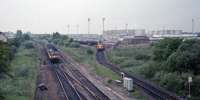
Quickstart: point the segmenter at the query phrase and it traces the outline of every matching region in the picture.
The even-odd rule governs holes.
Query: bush
[[[184,89],[184,82],[186,81],[182,80],[182,78],[176,73],[168,73],[166,74],[162,74],[161,78],[160,76],[160,80],[159,84],[165,88],[171,91],[180,94],[178,95],[183,95],[179,93],[182,93],[180,92],[184,90],[181,89]]]
[[[80,46],[80,44],[75,42],[72,42],[70,45],[70,47],[75,48],[79,48]]]
[[[112,82],[112,80],[110,79],[107,81],[110,85]]]
[[[182,39],[178,38],[166,38],[162,40],[158,43],[156,44],[155,45],[153,49],[153,54],[154,54],[153,58],[154,60],[159,62],[160,61],[165,61],[172,53],[176,51],[179,46],[181,45],[182,41]]]
[[[26,67],[25,65],[23,66],[18,70],[17,75],[19,77],[28,77],[29,72],[28,67]]]
[[[136,60],[145,60],[145,61],[150,59],[151,57],[148,55],[141,54],[137,54],[135,57]]]
[[[87,54],[92,55],[95,53],[90,49],[88,49],[87,52]]]
[[[34,43],[32,41],[28,41],[23,44],[26,49],[30,49],[34,48]]]
[[[152,62],[149,63],[144,65],[139,68],[139,73],[142,75],[147,78],[151,78],[150,79],[154,77],[155,73],[161,70],[162,69],[161,64],[156,63]]]

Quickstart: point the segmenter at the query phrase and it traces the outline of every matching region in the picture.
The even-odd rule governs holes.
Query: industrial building
[[[100,35],[94,34],[71,34],[67,35],[71,38],[72,38],[76,41],[99,41],[100,39]]]
[[[184,32],[181,30],[152,30],[154,31],[150,31],[149,34],[153,35],[157,35],[170,34],[182,34]]]
[[[133,38],[131,37],[127,38],[129,37],[123,39],[123,41],[120,41],[120,44],[126,45],[133,44],[143,44],[151,42],[150,41],[149,37],[145,36],[134,36]]]
[[[115,42],[122,40],[120,39],[125,39],[123,38],[127,37],[142,36],[146,34],[146,33],[145,29],[130,29],[126,30],[110,30],[104,31],[103,36],[104,40],[107,41],[113,41],[111,42],[117,41]]]

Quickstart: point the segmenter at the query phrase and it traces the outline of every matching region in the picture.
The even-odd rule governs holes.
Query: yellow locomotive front
[[[97,43],[96,47],[97,51],[101,51],[105,50],[105,45],[104,47],[103,43],[99,42],[100,43]]]

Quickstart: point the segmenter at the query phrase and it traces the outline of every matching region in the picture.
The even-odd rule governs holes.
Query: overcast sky
[[[14,33],[17,29],[21,29],[24,31],[30,31],[36,33],[54,32],[57,31],[64,33],[67,33],[67,25],[70,24],[70,32],[75,34],[77,23],[80,26],[79,31],[82,33],[87,33],[87,18],[90,17],[91,19],[91,33],[101,33],[102,27],[102,17],[105,17],[106,19],[105,25],[106,29],[124,29],[127,22],[129,28],[144,28],[149,30],[160,29],[181,29],[185,31],[191,31],[192,18],[195,18],[196,26],[196,31],[200,31],[200,0],[1,0],[0,13],[0,31],[14,31]]]

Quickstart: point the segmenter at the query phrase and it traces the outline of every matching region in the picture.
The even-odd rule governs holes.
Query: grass
[[[112,50],[107,52],[107,58],[113,63],[120,66],[123,69],[138,75],[140,74],[139,71],[141,66],[143,66],[149,62],[151,61],[152,53],[152,48],[150,47],[146,47],[146,46],[144,47],[132,47],[120,48],[112,49]],[[147,100],[147,98],[146,97],[142,95],[141,91],[136,88],[135,88],[133,92],[130,93],[133,97],[139,100]]]
[[[67,52],[74,60],[82,64],[88,65],[93,68],[97,75],[101,75],[100,76],[108,78],[114,80],[120,79],[119,75],[118,75],[109,69],[103,66],[102,66],[99,64],[98,63],[95,59],[95,49],[93,48],[80,47],[78,48],[62,47],[61,47],[63,51]],[[91,50],[93,51],[93,54],[90,54],[86,51]]]
[[[82,64],[85,64],[91,66],[89,67],[93,67],[97,75],[98,75],[109,78],[108,83],[112,83],[112,80],[120,79],[119,75],[118,75],[109,69],[105,67],[98,64],[95,59],[95,53],[93,54],[89,54],[88,55],[87,50],[91,49],[94,53],[95,51],[95,49],[93,48],[86,48],[82,47],[78,48],[62,47],[61,48],[63,51],[68,53],[73,59]],[[147,100],[147,98],[142,95],[141,91],[140,91],[137,89],[135,89],[134,92],[130,92],[131,96],[132,96],[137,99],[140,100]],[[112,53],[112,55],[108,55],[113,58],[111,59],[113,60],[117,60],[121,56],[123,55],[118,54],[118,55],[113,57],[113,54],[119,53],[118,52],[118,51],[112,51],[108,53]],[[126,57],[128,56],[131,57],[129,53],[130,53],[134,54],[135,52],[139,52],[140,50],[143,54],[144,53],[146,52],[143,52],[140,49],[139,51],[135,50],[134,53],[132,53],[132,49],[128,48],[125,50],[129,50],[126,55],[128,55],[126,56],[122,56],[127,59],[129,57]],[[136,66],[143,65],[141,64],[145,62],[144,61],[140,61],[141,63],[138,65]],[[125,69],[128,68],[130,68],[126,70],[130,70],[131,67],[124,67]],[[124,49],[121,49],[121,54],[122,52]],[[145,51],[147,52],[149,51]],[[115,58],[116,57],[118,58]]]
[[[110,61],[115,64],[120,66],[121,68],[134,73],[138,73],[138,69],[139,67],[144,65],[150,61],[151,61],[152,52],[152,48],[150,47],[146,47],[146,46],[144,47],[133,47],[121,48],[117,48],[107,52],[107,56]]]
[[[137,99],[140,100],[147,100],[147,98],[143,96],[142,97],[142,93],[140,91],[136,90],[133,92],[130,93]]]
[[[11,63],[11,68],[10,66],[11,72],[10,72],[13,76],[13,78],[7,77],[3,79],[1,79],[0,86],[0,87],[5,95],[6,99],[7,100],[32,100],[34,96],[34,93],[36,85],[36,79],[37,69],[39,62],[37,53],[36,49],[25,49],[22,45],[17,51],[13,60]]]

